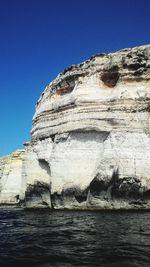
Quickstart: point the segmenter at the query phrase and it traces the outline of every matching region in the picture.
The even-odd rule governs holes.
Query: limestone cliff
[[[19,201],[19,197],[23,199],[24,199],[25,184],[22,178],[22,165],[24,153],[24,150],[18,150],[13,153],[12,154],[1,159],[0,160],[0,204],[17,204]]]
[[[28,207],[42,207],[46,206],[57,209],[62,208],[84,209],[109,208],[150,208],[150,130],[149,126],[150,98],[150,44],[130,49],[126,49],[110,54],[99,54],[80,64],[72,66],[56,77],[45,89],[37,103],[31,132],[32,136],[31,141],[25,144],[25,150],[22,155],[22,168],[10,167],[7,157],[0,160],[1,186],[0,203],[5,203],[5,192],[14,192],[13,197],[17,196],[17,201]],[[12,197],[6,200],[12,203]],[[7,168],[12,169],[9,175]],[[18,184],[20,180],[22,185]]]

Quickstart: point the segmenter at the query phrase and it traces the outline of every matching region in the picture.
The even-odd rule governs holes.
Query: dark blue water
[[[48,210],[24,211],[22,210],[0,209],[0,267],[11,266],[18,266],[22,267],[27,266],[40,266],[44,267],[53,266],[100,266],[119,267],[150,266],[150,212],[111,212],[59,211],[51,212]]]

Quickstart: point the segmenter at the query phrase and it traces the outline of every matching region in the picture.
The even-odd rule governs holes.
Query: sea
[[[78,266],[93,267],[91,266],[108,267],[150,267],[150,211],[68,211],[34,210],[29,210],[6,208],[0,208],[0,267],[33,267],[63,266],[65,267]]]

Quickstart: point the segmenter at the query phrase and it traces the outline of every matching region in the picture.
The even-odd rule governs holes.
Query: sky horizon
[[[150,0],[127,0],[125,1],[117,0],[19,0],[0,0],[0,90],[1,94],[0,101],[1,125],[0,138],[0,157],[4,156],[16,150],[23,148],[23,143],[31,139],[30,132],[36,103],[45,87],[61,72],[66,68],[73,64],[77,64],[89,58],[93,55],[99,53],[111,53],[126,48],[148,44],[150,44],[150,36],[149,32],[150,26],[150,15],[149,17],[150,4]]]

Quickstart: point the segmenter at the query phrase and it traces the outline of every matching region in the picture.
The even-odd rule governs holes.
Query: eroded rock
[[[1,184],[0,203],[15,202],[23,201],[26,207],[48,207],[56,209],[111,209],[150,208],[150,127],[150,55],[150,44],[130,49],[126,49],[110,54],[99,54],[80,64],[72,66],[56,77],[45,89],[37,103],[31,131],[32,136],[31,141],[25,143],[25,152],[22,152],[22,158],[19,164],[19,175],[15,173],[15,168],[11,167],[12,173],[8,171],[10,164],[5,158],[0,160],[0,170]],[[12,196],[13,180],[16,176],[15,184],[20,180],[22,184]],[[5,191],[9,192],[5,199],[4,195]]]

